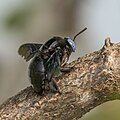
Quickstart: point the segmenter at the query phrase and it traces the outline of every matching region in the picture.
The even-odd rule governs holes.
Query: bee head
[[[66,40],[67,44],[73,53],[74,51],[75,53],[76,47],[76,46],[75,42],[74,42],[77,36],[78,36],[88,28],[85,28],[82,30],[73,37],[73,39],[70,37],[63,38]]]
[[[67,44],[72,51],[73,52],[75,52],[76,48],[76,45],[72,38],[68,37],[65,37],[67,38],[63,38],[65,39]]]

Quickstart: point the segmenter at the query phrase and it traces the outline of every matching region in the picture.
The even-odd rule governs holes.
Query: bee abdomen
[[[44,89],[45,83],[44,85],[45,81],[45,75],[46,77],[44,68],[43,63],[40,59],[39,59],[37,57],[33,59],[30,64],[29,69],[29,73],[30,81],[33,87],[33,88],[37,93],[42,94],[42,93]]]

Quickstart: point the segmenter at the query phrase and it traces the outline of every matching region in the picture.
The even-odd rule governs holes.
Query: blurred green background
[[[4,0],[0,0],[0,104],[8,98],[16,94],[21,90],[30,85],[29,81],[28,72],[28,64],[18,55],[17,50],[21,44],[33,42],[34,43],[43,43],[50,38],[56,35],[65,37],[68,36],[73,36],[79,31],[85,27],[89,29],[84,33],[82,34],[76,39],[77,47],[76,53],[72,54],[70,61],[75,60],[77,57],[82,56],[93,51],[98,50],[102,47],[104,43],[104,39],[110,35],[112,42],[117,43],[115,42],[120,42],[120,1],[118,0],[59,0],[28,0],[9,0],[11,1]],[[104,104],[96,108],[84,116],[81,120],[120,120],[120,113],[119,115],[120,107],[120,101],[113,101]]]

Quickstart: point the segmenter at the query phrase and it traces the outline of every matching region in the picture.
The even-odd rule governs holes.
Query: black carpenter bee
[[[61,72],[68,72],[71,70],[71,66],[70,68],[66,68],[65,65],[69,59],[70,56],[72,52],[75,52],[76,46],[74,41],[76,37],[87,29],[88,28],[85,28],[77,34],[75,35],[73,39],[69,37],[62,38],[60,37],[54,37],[50,39],[43,44],[36,44],[32,43],[24,44],[19,47],[18,53],[27,61],[28,61],[31,59],[32,59],[29,66],[29,73],[30,81],[32,85],[34,90],[41,95],[44,91],[45,93],[46,86],[50,86],[48,87],[52,90],[60,93],[57,83],[51,78],[59,76]]]

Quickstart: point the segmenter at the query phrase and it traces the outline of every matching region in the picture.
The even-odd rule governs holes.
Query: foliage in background
[[[28,9],[18,9],[15,11],[13,11],[13,13],[8,15],[5,19],[5,24],[6,28],[10,29],[23,30],[26,26],[28,21],[31,17],[32,13],[32,11]]]

